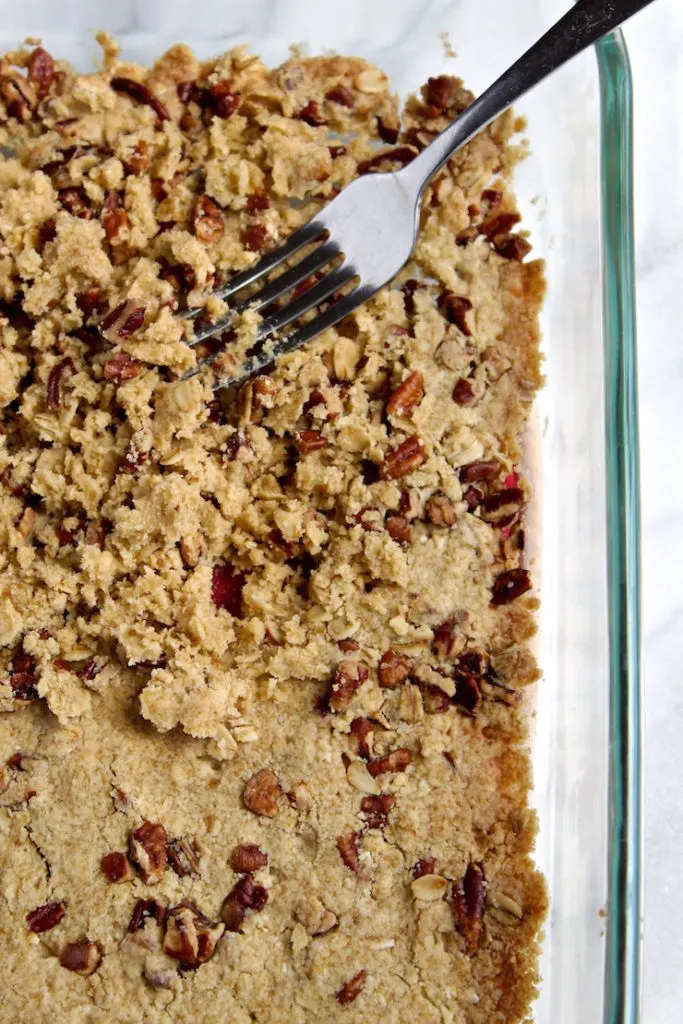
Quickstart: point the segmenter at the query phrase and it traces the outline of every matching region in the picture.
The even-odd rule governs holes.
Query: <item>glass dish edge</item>
[[[618,31],[600,41],[596,47],[600,88],[601,120],[601,208],[605,382],[605,432],[607,471],[606,486],[610,687],[609,700],[609,852],[604,1024],[638,1024],[640,1017],[642,863],[641,804],[640,541],[640,522],[633,205],[633,92],[629,56],[622,31]]]

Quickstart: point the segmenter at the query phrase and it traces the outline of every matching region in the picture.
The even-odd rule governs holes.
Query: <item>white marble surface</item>
[[[673,1024],[683,1013],[683,888],[679,879],[683,841],[683,808],[680,761],[683,694],[680,659],[683,652],[683,475],[680,471],[680,436],[683,429],[683,351],[680,340],[680,305],[676,295],[683,279],[683,201],[680,194],[683,171],[683,4],[678,0],[659,0],[632,20],[626,31],[633,67],[635,91],[635,176],[643,538],[643,651],[645,730],[645,881],[644,1024]]]

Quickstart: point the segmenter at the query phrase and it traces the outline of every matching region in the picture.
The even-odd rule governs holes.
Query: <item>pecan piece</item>
[[[342,987],[336,995],[337,1000],[340,1004],[345,1005],[354,1001],[360,994],[365,986],[367,978],[367,971],[361,970],[342,986]]]
[[[294,116],[313,127],[325,125],[328,123],[326,118],[322,114],[319,105],[315,100],[311,100]]]
[[[254,813],[262,816],[273,817],[278,814],[278,798],[281,792],[281,786],[274,772],[267,769],[262,769],[247,780],[243,790],[242,799],[245,807]]]
[[[457,381],[452,393],[452,398],[455,403],[462,407],[468,407],[476,404],[476,398],[471,381],[466,378],[461,377]]]
[[[117,191],[111,191],[107,196],[103,205],[101,218],[107,239],[110,243],[115,244],[120,241],[122,235],[128,227],[129,219],[126,211],[123,207],[123,200]]]
[[[459,477],[461,482],[466,484],[490,480],[496,476],[499,472],[501,467],[499,462],[495,459],[491,460],[478,460],[464,465],[459,468]]]
[[[412,528],[408,519],[400,514],[391,512],[386,515],[385,526],[387,531],[392,540],[399,544],[404,545],[410,543],[412,536]]]
[[[167,866],[167,835],[163,824],[144,821],[142,825],[130,835],[130,854],[132,861],[138,865],[143,881],[149,884],[154,884],[162,878]]]
[[[58,193],[59,200],[62,206],[72,215],[82,219],[90,219],[92,215],[92,209],[90,201],[84,189],[80,187],[69,187],[60,189]]]
[[[391,395],[386,406],[386,412],[391,415],[404,416],[408,415],[421,400],[424,395],[424,391],[422,375],[417,371],[412,371]]]
[[[498,212],[489,217],[479,225],[479,232],[484,235],[490,240],[494,240],[496,236],[508,236],[511,230],[521,219],[521,215],[516,212]]]
[[[271,205],[270,199],[267,194],[260,192],[250,194],[246,196],[246,209],[250,212],[254,212],[269,209]]]
[[[490,523],[500,528],[510,526],[519,516],[524,496],[520,488],[514,486],[505,488],[485,498],[481,506],[481,518]]]
[[[198,852],[192,840],[186,837],[178,837],[167,840],[167,851],[168,863],[178,877],[199,876],[201,872]]]
[[[27,67],[28,69],[28,79],[36,85],[38,90],[38,97],[41,99],[45,97],[49,91],[55,76],[55,68],[54,61],[50,53],[45,50],[41,47],[37,47],[30,55]]]
[[[380,478],[384,480],[399,479],[411,473],[424,463],[427,457],[422,441],[416,435],[412,435],[395,448],[388,450],[379,469]]]
[[[105,317],[100,326],[100,330],[103,337],[114,344],[121,338],[131,337],[144,323],[145,307],[137,305],[134,300],[125,300]]]
[[[166,931],[164,939],[164,952],[180,962],[184,968],[193,969],[208,961],[213,956],[218,942],[227,927],[221,922],[213,922],[208,918],[190,901],[186,900],[177,906],[169,908],[166,920]]]
[[[436,863],[436,858],[429,856],[427,857],[421,858],[417,861],[412,870],[413,878],[417,879],[426,875],[430,875],[435,873]]]
[[[219,118],[224,119],[231,117],[238,107],[240,102],[240,96],[232,90],[232,83],[230,80],[223,80],[209,87],[209,94],[211,98],[213,109],[215,113]]]
[[[240,236],[242,243],[248,251],[259,252],[266,248],[271,237],[269,228],[264,224],[252,224],[241,232]]]
[[[382,774],[401,772],[405,771],[412,761],[412,752],[407,748],[398,748],[383,756],[373,760],[368,763],[368,770],[374,778]]]
[[[325,94],[325,98],[330,101],[337,103],[348,108],[352,108],[355,104],[355,95],[349,88],[340,83],[332,88]]]
[[[486,882],[482,865],[470,862],[462,880],[453,884],[453,914],[456,927],[465,940],[468,955],[472,955],[478,947],[480,941],[485,908],[486,892]]]
[[[412,671],[413,665],[412,661],[408,656],[400,654],[390,647],[381,657],[378,667],[378,676],[380,688],[394,689],[407,679]]]
[[[442,658],[451,658],[457,651],[460,637],[457,631],[457,623],[455,617],[450,617],[442,623],[434,630],[433,647],[436,654]]]
[[[149,167],[149,154],[147,144],[145,140],[140,140],[135,145],[126,162],[126,170],[135,175],[140,175]]]
[[[450,705],[450,699],[446,693],[438,686],[433,684],[427,684],[421,688],[422,697],[424,710],[429,714],[444,713],[447,711]]]
[[[336,845],[341,858],[344,863],[350,870],[356,874],[361,874],[361,865],[359,853],[359,841],[362,833],[357,831],[340,836],[337,841]]]
[[[194,210],[193,219],[195,234],[198,240],[205,244],[214,244],[223,236],[225,228],[221,208],[207,195],[201,195],[196,199]]]
[[[368,828],[373,829],[382,829],[387,825],[389,812],[393,809],[396,803],[396,797],[392,794],[380,794],[378,795],[369,795],[364,797],[361,802],[361,812],[365,815]]]
[[[61,966],[82,976],[89,976],[99,967],[102,957],[100,949],[96,943],[84,938],[80,941],[68,943],[59,957]]]
[[[228,931],[237,932],[241,929],[247,911],[260,912],[266,904],[268,899],[267,890],[262,886],[255,885],[250,875],[245,873],[237,882],[223,902],[221,910],[221,916]]]
[[[338,665],[328,691],[326,701],[328,707],[333,711],[343,711],[348,708],[357,690],[368,677],[368,670],[364,663],[350,660],[344,660]]]
[[[47,383],[47,404],[48,408],[54,411],[59,410],[62,406],[62,395],[61,388],[62,380],[75,372],[75,367],[71,357],[66,357],[57,364],[50,372]]]
[[[116,92],[127,95],[141,104],[149,106],[153,109],[160,121],[170,120],[170,116],[164,104],[143,84],[127,77],[117,76],[110,80],[111,88]]]
[[[447,320],[458,327],[465,336],[470,337],[472,332],[467,319],[467,314],[472,308],[472,302],[467,298],[462,296],[458,296],[447,290],[443,290],[440,295],[437,304]]]
[[[211,597],[213,603],[217,609],[226,609],[234,618],[242,618],[243,611],[242,604],[242,594],[246,579],[246,574],[235,570],[228,564],[214,566],[212,574]]]
[[[135,876],[127,856],[121,852],[112,852],[103,856],[100,863],[101,870],[110,882],[115,883],[119,883],[130,880]]]
[[[358,163],[357,169],[359,175],[363,175],[372,172],[376,171],[385,164],[389,165],[396,164],[401,168],[411,162],[417,155],[417,150],[414,146],[404,145],[391,149],[387,150],[373,157]]]
[[[473,674],[462,671],[456,671],[454,677],[456,685],[456,691],[452,699],[452,703],[462,709],[470,716],[475,716],[481,702],[481,694],[477,680]]]
[[[268,855],[255,844],[239,844],[232,852],[230,860],[230,865],[235,872],[250,874],[267,866],[268,862]]]
[[[494,607],[510,603],[531,589],[532,585],[528,570],[520,568],[515,568],[500,573],[494,581],[492,589],[492,596],[490,604]]]
[[[135,378],[139,375],[142,369],[142,364],[132,358],[128,353],[120,352],[104,363],[104,375],[106,379],[117,383]]]
[[[153,899],[138,899],[135,905],[128,928],[129,933],[134,933],[143,926],[145,919],[149,918],[152,919],[160,926],[164,924],[166,916],[166,909],[163,904]]]
[[[511,234],[502,238],[496,237],[494,240],[494,246],[498,254],[505,259],[514,260],[518,262],[522,262],[532,249],[532,245],[528,240],[517,234]]]
[[[433,494],[428,500],[425,507],[427,518],[433,525],[448,527],[452,526],[456,520],[456,515],[455,508],[452,502],[441,490]]]
[[[367,761],[372,755],[372,737],[374,729],[373,724],[370,719],[363,717],[359,717],[352,720],[350,724],[350,747],[358,756]]]
[[[296,439],[297,447],[302,454],[307,454],[311,452],[319,450],[327,446],[329,443],[328,439],[319,431],[315,430],[303,430],[298,433]]]
[[[29,930],[34,933],[39,934],[50,930],[60,923],[63,919],[66,913],[66,904],[63,902],[50,902],[38,907],[26,915],[26,920]]]

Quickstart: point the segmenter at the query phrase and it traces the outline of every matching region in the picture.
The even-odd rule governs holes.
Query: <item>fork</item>
[[[254,266],[234,276],[213,294],[224,300],[237,299],[224,317],[200,327],[189,343],[194,345],[228,330],[236,314],[248,309],[263,310],[313,275],[323,276],[313,285],[264,318],[258,326],[253,353],[232,377],[217,380],[213,389],[234,385],[257,373],[343,319],[389,282],[409,260],[417,238],[422,194],[429,181],[457,151],[536,84],[648,4],[653,0],[580,0],[565,15],[409,164],[392,173],[373,173],[353,180],[334,200],[290,236],[282,245],[263,256]],[[271,272],[313,243],[313,250],[254,294],[239,301],[241,291],[262,281]],[[332,297],[332,302],[320,313],[283,337],[279,333]],[[224,353],[215,353],[200,362],[184,376],[193,376]],[[340,297],[335,294],[354,280],[354,286]],[[201,310],[188,310],[186,317],[196,316]]]

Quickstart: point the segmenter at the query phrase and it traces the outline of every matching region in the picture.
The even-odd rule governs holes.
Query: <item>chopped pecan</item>
[[[429,104],[436,107],[441,111],[449,111],[452,107],[457,107],[457,112],[461,112],[473,100],[473,95],[463,88],[459,80],[453,76],[445,75],[441,75],[434,77],[430,77],[422,90],[425,101]]]
[[[242,799],[245,807],[254,813],[262,816],[273,817],[278,814],[278,798],[281,792],[281,786],[274,772],[267,769],[262,769],[247,780],[243,790]]]
[[[150,162],[149,157],[148,146],[145,140],[141,139],[135,145],[126,162],[126,168],[128,172],[137,175],[143,174],[148,167]]]
[[[398,123],[391,123],[380,116],[377,116],[377,131],[381,139],[389,145],[395,145],[398,139],[399,131]]]
[[[336,103],[348,108],[352,108],[355,104],[355,94],[348,88],[340,83],[331,89],[325,94],[325,98],[329,101]]]
[[[138,899],[135,905],[128,928],[129,933],[134,933],[143,926],[145,919],[149,918],[152,919],[160,926],[164,924],[166,917],[166,907],[158,901],[153,899]]]
[[[339,853],[343,862],[350,870],[356,874],[360,874],[361,870],[361,865],[359,853],[359,841],[362,833],[357,831],[339,837],[336,844]]]
[[[38,231],[38,248],[41,253],[45,245],[53,241],[56,237],[56,223],[54,218],[49,218],[42,223]]]
[[[296,440],[299,451],[304,454],[319,450],[329,445],[328,439],[319,431],[313,430],[302,430],[297,435]]]
[[[253,447],[249,438],[243,430],[238,430],[229,436],[226,442],[226,453],[229,461],[234,462],[238,457],[240,450],[247,452],[253,451]]]
[[[113,90],[119,93],[127,95],[141,104],[149,106],[153,109],[160,121],[170,120],[170,116],[164,104],[143,84],[127,77],[117,76],[111,79],[110,84]]]
[[[424,710],[429,714],[444,713],[447,711],[450,705],[450,699],[443,689],[436,685],[430,684],[426,684],[421,689]]]
[[[510,603],[531,589],[532,585],[528,570],[520,568],[515,568],[500,573],[494,581],[492,588],[492,596],[490,604],[494,607]]]
[[[142,369],[142,364],[132,358],[128,353],[120,352],[104,363],[104,375],[106,379],[117,383],[135,378],[139,375]]]
[[[232,116],[238,108],[240,101],[240,96],[233,91],[231,80],[223,80],[209,87],[208,93],[211,98],[211,104],[216,115],[222,119],[226,119]]]
[[[380,688],[394,689],[407,679],[412,671],[413,665],[412,661],[408,656],[400,654],[390,647],[381,657],[378,667],[378,676]]]
[[[223,217],[220,207],[207,195],[202,195],[197,198],[194,208],[193,218],[195,234],[198,240],[206,244],[213,244],[219,241],[223,235],[225,229]]]
[[[255,844],[239,844],[232,852],[230,860],[230,864],[233,870],[238,873],[252,873],[267,866],[268,862],[268,855]]]
[[[436,858],[429,856],[418,859],[412,870],[413,878],[417,879],[426,875],[430,875],[435,873],[436,863]]]
[[[246,209],[250,212],[262,211],[270,208],[271,204],[270,199],[267,194],[260,192],[250,194],[246,196]]]
[[[268,226],[264,224],[257,223],[249,226],[242,231],[240,236],[242,243],[248,251],[258,252],[264,250],[267,246],[271,236]]]
[[[105,317],[100,326],[101,335],[114,344],[121,338],[131,337],[144,323],[145,307],[137,305],[134,300],[125,300]]]
[[[368,763],[368,769],[373,778],[383,774],[401,772],[405,771],[412,761],[412,753],[407,747],[398,748],[383,756],[373,760]]]
[[[208,961],[214,954],[217,944],[227,927],[221,922],[213,922],[208,918],[190,901],[186,900],[177,906],[169,908],[166,920],[166,930],[164,940],[164,952],[180,962],[184,968],[193,969]]]
[[[368,677],[368,670],[364,663],[350,660],[344,660],[337,667],[327,695],[327,706],[334,711],[342,711],[347,709],[350,705],[353,697],[361,685]]]
[[[10,684],[12,691],[12,695],[14,699],[27,702],[39,699],[40,695],[36,685],[37,681],[33,673],[15,671],[10,673]]]
[[[457,628],[457,620],[453,617],[449,617],[434,630],[433,647],[435,652],[439,657],[447,659],[452,657],[457,651],[461,638]]]
[[[455,403],[462,407],[468,407],[474,405],[477,401],[472,382],[466,378],[460,377],[456,383],[452,393],[452,398]]]
[[[454,505],[448,497],[442,492],[438,491],[433,494],[428,500],[425,507],[426,514],[429,521],[434,525],[448,527],[452,526],[456,520],[456,514]]]
[[[374,729],[373,724],[370,719],[363,717],[359,717],[352,720],[350,724],[350,746],[354,753],[365,760],[369,760],[372,755],[372,737]]]
[[[17,73],[9,73],[0,77],[0,94],[4,101],[8,116],[13,117],[20,121],[25,122],[29,120],[36,105],[37,98],[34,84]]]
[[[153,884],[161,880],[167,866],[167,835],[163,824],[144,821],[142,825],[130,835],[130,857],[138,865],[143,881],[149,884]]]
[[[337,645],[340,650],[345,653],[357,652],[360,648],[360,644],[356,641],[350,638],[345,639],[341,639],[337,641]]]
[[[134,875],[131,865],[125,853],[119,852],[112,852],[103,856],[100,863],[101,870],[110,882],[115,883],[120,883],[132,879]]]
[[[66,913],[66,904],[63,902],[50,902],[38,907],[26,915],[26,921],[30,931],[37,934],[45,932],[50,930],[59,924],[63,919]]]
[[[462,709],[470,716],[475,716],[481,703],[481,694],[477,678],[472,674],[466,671],[456,670],[454,677],[456,688],[455,693],[452,699],[452,703]]]
[[[59,200],[64,209],[74,216],[86,220],[92,218],[92,208],[89,197],[82,187],[71,186],[59,190],[58,195]]]
[[[245,873],[236,883],[224,901],[221,910],[221,916],[228,931],[237,932],[241,929],[247,911],[260,912],[267,903],[268,895],[267,890],[262,886],[255,885],[250,875]]]
[[[189,837],[176,837],[167,840],[167,856],[169,865],[178,877],[199,876],[201,872],[199,856],[194,843]]]
[[[113,244],[120,240],[129,223],[129,219],[126,211],[123,206],[123,199],[117,191],[111,191],[107,196],[103,204],[101,217],[107,240]]]
[[[517,234],[511,234],[501,238],[497,236],[494,240],[494,246],[498,254],[503,258],[520,262],[531,252],[532,246],[530,242],[525,238]]]
[[[246,581],[246,573],[235,570],[229,564],[215,565],[212,574],[211,597],[213,603],[217,609],[226,609],[234,618],[242,618],[243,613],[242,600],[242,594]]]
[[[520,213],[508,211],[509,212],[497,212],[483,221],[479,227],[479,232],[484,235],[490,240],[494,240],[496,236],[507,236],[515,225],[522,219]]]
[[[322,114],[319,105],[315,100],[310,100],[296,115],[296,117],[313,127],[325,125],[328,123],[326,118]]]
[[[401,289],[404,297],[404,305],[406,313],[411,317],[415,312],[415,293],[419,290],[426,288],[426,284],[416,279],[408,279]]]
[[[392,394],[387,403],[386,408],[387,413],[391,415],[404,416],[408,415],[421,400],[424,395],[424,391],[422,375],[417,371],[412,371]]]
[[[388,450],[378,472],[382,480],[388,480],[401,478],[411,473],[424,463],[427,457],[422,441],[416,435],[412,435],[395,448]]]
[[[485,498],[481,505],[481,518],[490,523],[500,528],[508,527],[514,523],[518,517],[522,506],[524,497],[523,492],[520,488],[513,486],[494,493]]]
[[[373,829],[383,829],[387,823],[389,814],[396,804],[396,797],[392,794],[366,795],[361,802],[361,812],[365,815],[368,828]]]
[[[465,336],[470,337],[472,332],[467,319],[468,312],[472,310],[472,302],[467,298],[463,296],[458,296],[447,290],[441,292],[438,301],[438,307],[443,313],[447,320],[458,327]]]
[[[501,468],[500,464],[496,459],[490,460],[478,460],[464,465],[459,468],[459,477],[461,482],[467,484],[490,480],[497,476]]]
[[[470,487],[463,493],[463,498],[467,505],[469,512],[474,512],[478,507],[484,498],[484,495],[482,491],[474,487]]]
[[[336,995],[337,1000],[340,1004],[345,1005],[354,1001],[360,994],[365,986],[367,978],[367,971],[361,970],[342,986],[342,987]]]
[[[456,927],[465,940],[468,955],[472,955],[479,946],[485,909],[486,893],[486,882],[482,865],[470,862],[462,880],[453,883],[453,913]]]
[[[75,372],[75,367],[71,357],[66,357],[57,364],[50,372],[47,384],[47,405],[49,409],[54,410],[60,409],[62,405],[62,397],[61,388],[62,380],[67,376]]]
[[[55,76],[55,68],[54,61],[50,53],[45,50],[41,47],[37,47],[30,55],[27,67],[28,69],[28,79],[36,85],[38,90],[38,97],[41,99],[45,97],[49,91]]]
[[[409,521],[405,516],[392,512],[388,512],[385,521],[385,526],[388,533],[392,540],[399,544],[404,545],[410,543],[412,536],[412,528]]]
[[[375,172],[386,164],[388,170],[390,165],[396,165],[403,167],[412,161],[417,155],[417,150],[414,146],[403,145],[380,153],[373,157],[358,163],[357,171],[360,176],[371,172]]]
[[[82,976],[89,976],[99,967],[102,957],[98,944],[82,938],[80,941],[68,943],[60,955],[60,962],[61,966]]]

